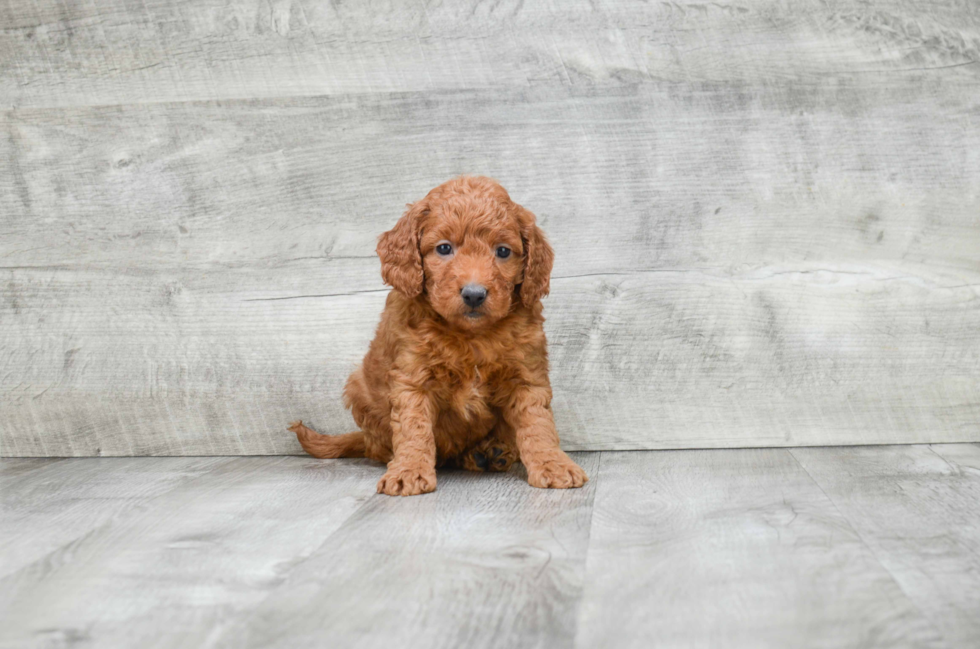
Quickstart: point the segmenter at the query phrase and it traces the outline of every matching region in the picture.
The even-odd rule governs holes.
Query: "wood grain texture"
[[[116,458],[66,461],[51,478],[33,475],[5,494],[0,519],[4,540],[30,538],[44,551],[0,579],[0,647],[49,646],[154,647],[208,646],[223,626],[257,604],[374,493],[373,488],[384,467],[365,461],[326,462],[305,458]],[[189,476],[191,462],[205,470]]]
[[[575,633],[575,613],[582,588],[594,483],[572,490],[540,490],[529,487],[521,466],[504,475],[441,471],[437,491],[431,495],[408,498],[377,497],[353,516],[319,550],[294,569],[289,579],[267,597],[259,607],[219,636],[216,647],[319,647],[328,642],[343,647],[570,647]],[[590,476],[597,475],[599,454],[576,454],[574,458]]]
[[[980,441],[980,260],[980,65],[973,65],[979,9],[971,2],[775,2],[747,6],[690,4],[518,6],[473,4],[342,6],[163,3],[38,3],[0,8],[1,96],[10,98],[0,121],[0,456],[259,454],[300,452],[283,425],[299,417],[328,434],[354,427],[339,403],[340,388],[366,349],[385,297],[373,245],[408,203],[459,172],[492,174],[539,217],[557,250],[552,296],[546,302],[557,422],[569,450]],[[456,62],[428,83],[403,71],[424,69],[394,46],[402,39],[438,48],[441,37],[453,41],[428,70]],[[525,29],[532,46],[478,50],[492,70],[461,54]],[[359,63],[314,64],[332,40]],[[512,84],[505,66],[530,80]]]
[[[134,510],[138,511],[147,500],[166,494],[228,461],[220,458],[168,458],[164,461],[150,464],[137,458],[124,459],[68,464],[56,461],[37,467],[29,473],[7,463],[0,464],[0,504],[3,524],[0,528],[0,580],[36,562],[42,562],[51,554]]]
[[[0,561],[13,569],[0,574],[0,648],[67,647],[183,649],[187,647],[632,647],[977,647],[977,545],[979,446],[939,445],[904,448],[772,449],[578,454],[591,479],[585,489],[559,492],[531,489],[518,466],[507,475],[441,471],[436,493],[412,498],[379,497],[372,490],[384,467],[363,461],[298,458],[136,458],[0,459]],[[27,558],[21,539],[30,539],[40,551]]]
[[[921,613],[830,500],[785,449],[760,450],[686,451],[651,453],[603,453],[593,514],[587,574],[576,639],[577,647],[937,647],[948,646],[928,619]]]
[[[792,453],[835,503],[879,561],[897,581],[906,595],[939,629],[951,647],[974,646],[980,637],[980,522],[976,506],[980,501],[980,448],[975,445],[942,445],[934,447],[921,446],[849,449],[846,453],[831,449],[793,449]]]
[[[120,0],[72,2],[9,0],[0,10],[1,106],[96,105],[216,99],[552,85],[589,85],[705,81],[781,82],[788,79],[818,80],[841,73],[861,79],[928,70],[948,70],[976,80],[980,72],[980,9],[970,0],[933,1],[885,0],[871,4],[850,0],[764,0],[748,3],[673,2],[639,3],[578,0],[543,3],[506,1],[321,3],[309,1],[237,0],[219,3],[149,0],[135,4]]]
[[[0,466],[0,491],[17,482],[23,475],[33,473],[41,470],[55,463],[63,461],[64,458],[8,458],[8,461],[4,461]]]

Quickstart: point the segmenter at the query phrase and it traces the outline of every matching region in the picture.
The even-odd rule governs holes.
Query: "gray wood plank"
[[[53,549],[0,578],[0,647],[97,646],[101,647],[400,646],[767,647],[974,646],[977,642],[977,520],[980,446],[937,446],[609,453],[576,455],[592,479],[583,490],[560,492],[530,489],[519,468],[501,476],[442,471],[437,493],[405,500],[372,495],[383,467],[363,461],[296,458],[177,458],[30,460],[0,460],[0,557],[5,559],[14,533]],[[82,534],[61,540],[56,523],[82,531],[86,515],[94,520]]]
[[[149,500],[179,488],[227,461],[219,458],[163,458],[160,462],[128,459],[92,459],[83,462],[76,459],[49,462],[25,473],[15,459],[3,459],[0,463],[0,571],[2,578],[85,536],[94,530],[139,509]]]
[[[935,628],[902,591],[844,517],[785,449],[761,450],[689,451],[646,453],[603,453],[594,508],[584,596],[580,611],[576,647],[907,647],[946,646]]]
[[[980,472],[980,444],[936,444],[929,447],[957,468],[958,471],[974,475]]]
[[[980,72],[980,14],[975,3],[965,0],[932,1],[881,0],[872,4],[855,0],[762,0],[750,3],[657,2],[640,3],[569,0],[561,2],[370,2],[336,3],[242,0],[218,5],[184,0],[132,2],[113,0],[75,2],[10,0],[0,7],[0,106],[119,104],[165,101],[550,85],[614,85],[662,81],[781,82],[788,79],[819,80],[833,74],[860,79],[928,71],[977,79]]]
[[[17,109],[0,118],[11,137],[0,140],[0,338],[4,359],[0,454],[20,456],[299,452],[282,424],[300,417],[326,432],[345,432],[353,425],[338,403],[341,385],[365,350],[385,296],[373,250],[376,236],[392,225],[404,204],[460,171],[493,174],[540,217],[557,250],[553,295],[546,302],[558,423],[569,450],[963,441],[980,440],[980,346],[980,263],[980,164],[974,79],[908,75],[851,81],[838,78],[771,85],[703,83],[406,94],[65,109]]]
[[[980,645],[980,470],[980,448],[973,445],[939,445],[931,448],[922,446],[848,449],[846,453],[832,448],[794,449],[793,454],[830,497],[908,596],[932,621],[948,641],[949,646],[964,647]]]
[[[20,480],[22,476],[31,473],[42,470],[54,463],[63,461],[66,458],[4,458],[0,465],[0,490]]]
[[[326,642],[342,647],[570,647],[575,631],[575,611],[581,593],[594,486],[592,480],[579,490],[538,490],[529,487],[521,470],[503,474],[441,473],[436,493],[414,498],[376,498],[350,518],[318,551],[293,569],[289,577],[256,608],[220,634],[215,647],[320,647]],[[598,454],[580,454],[574,457],[591,477],[597,474]]]
[[[976,273],[978,177],[975,80],[901,77],[861,81],[832,80],[767,87],[720,83],[654,84],[616,88],[558,88],[330,97],[62,109],[19,109],[0,116],[9,137],[0,141],[3,270],[112,270],[142,277],[160,269],[238,270],[244,285],[256,274],[290,264],[297,272],[327,279],[342,273],[347,291],[377,288],[374,242],[412,202],[437,184],[459,173],[484,173],[498,178],[516,199],[538,214],[557,248],[556,275],[668,268],[744,271],[783,264],[925,265],[964,281]],[[301,295],[281,279],[277,289],[247,298]]]
[[[72,488],[81,485],[87,496],[78,504],[99,521],[87,533],[0,579],[0,647],[79,645],[107,647],[177,647],[206,646],[236,616],[262,601],[293,569],[325,542],[341,523],[371,497],[384,467],[363,460],[319,461],[308,458],[240,458],[209,460],[212,470],[159,495],[123,475],[140,465],[149,484],[156,473],[173,472],[174,481],[181,476],[173,458],[143,458],[136,460],[82,460],[73,476],[78,482],[40,491],[30,483],[14,491],[31,512],[21,525],[40,545],[57,535],[41,518],[57,519],[73,509]],[[140,498],[139,505],[119,513],[116,498]]]

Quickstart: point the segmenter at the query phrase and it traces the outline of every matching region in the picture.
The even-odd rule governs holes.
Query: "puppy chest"
[[[454,372],[449,384],[445,386],[443,409],[451,411],[464,420],[473,422],[492,418],[492,408],[491,404],[492,394],[491,386],[479,368],[474,366],[470,371],[462,372]]]

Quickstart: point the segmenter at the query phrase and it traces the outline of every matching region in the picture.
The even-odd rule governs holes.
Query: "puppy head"
[[[499,320],[513,310],[518,302],[529,307],[548,294],[553,252],[532,213],[512,201],[506,191],[496,181],[481,177],[460,177],[435,188],[423,199],[411,205],[393,229],[380,236],[377,251],[382,263],[382,276],[385,282],[409,297],[424,296],[435,310],[452,325],[465,330],[477,330]]]

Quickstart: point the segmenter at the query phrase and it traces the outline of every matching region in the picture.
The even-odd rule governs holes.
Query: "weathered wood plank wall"
[[[980,5],[969,0],[879,2],[791,0],[744,3],[365,3],[10,2],[0,12],[0,455],[286,453],[300,450],[283,425],[299,417],[327,433],[353,426],[339,401],[340,387],[365,350],[385,297],[373,244],[409,202],[459,172],[493,175],[539,217],[558,251],[551,297],[546,301],[558,424],[569,449],[763,446],[980,440]]]

